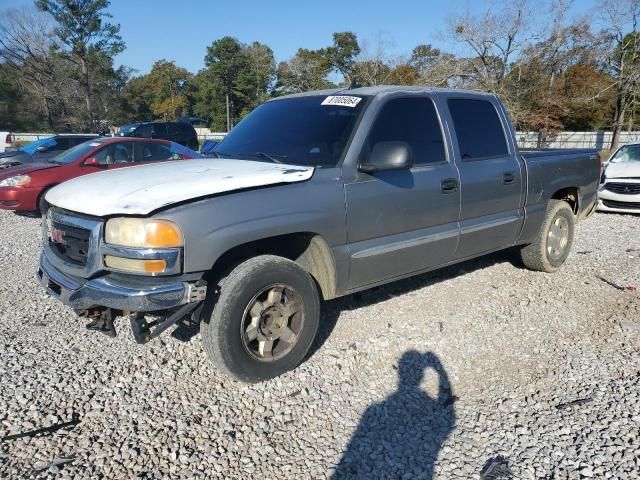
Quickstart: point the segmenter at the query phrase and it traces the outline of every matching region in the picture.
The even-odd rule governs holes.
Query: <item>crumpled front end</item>
[[[182,275],[182,249],[171,249],[127,248],[108,244],[104,240],[104,219],[85,216],[52,207],[42,221],[43,249],[37,274],[38,280],[50,295],[85,316],[92,317],[104,317],[105,311],[108,317],[137,313],[150,313],[169,316],[184,307],[183,314],[194,309],[205,297],[206,287],[199,274]],[[123,259],[161,261],[167,266],[167,276],[148,276],[131,274],[115,271],[105,265],[105,257],[115,255]],[[146,341],[149,328],[137,340]],[[109,330],[114,332],[112,321]]]

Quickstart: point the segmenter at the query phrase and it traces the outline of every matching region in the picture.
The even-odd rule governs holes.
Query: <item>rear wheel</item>
[[[215,365],[230,376],[246,382],[255,382],[269,379],[294,368],[303,360],[315,337],[318,328],[320,308],[318,292],[313,278],[296,263],[282,257],[263,255],[248,260],[235,267],[228,276],[219,283],[218,297],[209,318],[203,318],[202,335],[205,350]]]
[[[568,257],[573,242],[575,222],[574,214],[569,204],[560,200],[551,200],[548,206],[547,211],[540,230],[534,241],[521,249],[521,258],[526,267],[534,270],[552,273],[558,270]]]

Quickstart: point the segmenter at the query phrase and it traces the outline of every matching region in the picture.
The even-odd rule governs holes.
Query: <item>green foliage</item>
[[[112,16],[107,12],[110,2],[106,0],[35,0],[37,8],[50,14],[56,22],[55,35],[59,41],[60,49],[58,53],[65,57],[79,69],[79,73],[75,78],[80,85],[83,93],[87,128],[96,131],[104,127],[106,122],[104,105],[100,108],[99,96],[101,92],[95,92],[100,88],[96,84],[101,82],[102,78],[95,76],[100,72],[104,73],[105,59],[109,59],[111,63],[114,56],[123,51],[125,46],[119,34],[120,26],[105,21]],[[108,72],[107,76],[117,76],[117,72]]]
[[[106,11],[110,4],[109,0],[36,0],[35,4],[40,10],[50,13],[57,23],[55,33],[59,40],[70,49],[71,53],[80,56],[86,56],[89,49],[101,52],[111,57],[116,55],[124,50],[125,46],[119,34],[120,26],[104,21],[112,16]]]
[[[406,56],[395,55],[382,39],[373,51],[360,44],[355,32],[333,32],[331,44],[317,49],[299,48],[293,57],[276,65],[272,48],[258,42],[244,43],[229,35],[213,41],[206,50],[203,69],[194,74],[166,59],[157,60],[148,74],[132,76],[132,70],[123,66],[116,68],[114,59],[125,47],[118,24],[110,22],[109,0],[35,0],[36,7],[52,17],[15,13],[0,17],[0,129],[25,130],[97,130],[134,121],[171,120],[193,114],[207,119],[210,127],[220,132],[231,128],[256,106],[274,96],[340,86],[393,84],[473,88],[499,94],[517,127],[551,134],[563,129],[585,130],[634,125],[640,108],[640,34],[609,29],[607,33],[594,33],[587,22],[568,23],[560,17],[554,20],[553,28],[531,34],[526,10],[491,11],[478,18],[465,14],[451,21],[450,38],[467,50],[455,55],[426,44],[419,44]],[[18,20],[22,27],[10,29]],[[14,35],[23,31],[31,35]]]
[[[275,74],[275,62],[272,50],[267,46],[255,41],[247,46],[234,38],[227,36],[213,42],[208,48],[205,57],[205,69],[198,74],[196,80],[197,88],[195,113],[209,119],[212,127],[217,130],[225,130],[231,127],[256,106],[268,98]],[[229,114],[227,119],[227,107]]]

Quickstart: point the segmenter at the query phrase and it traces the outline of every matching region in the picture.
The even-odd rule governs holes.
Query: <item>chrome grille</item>
[[[100,271],[103,267],[99,252],[99,248],[103,223],[101,219],[59,209],[53,206],[48,212],[43,225],[43,233],[44,253],[52,264],[58,269],[66,274],[86,278]]]
[[[86,266],[90,243],[91,231],[86,229],[74,227],[63,223],[52,221],[51,224],[52,229],[48,241],[52,252],[63,260],[82,267]]]

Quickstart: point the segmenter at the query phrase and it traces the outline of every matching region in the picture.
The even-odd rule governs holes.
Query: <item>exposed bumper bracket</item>
[[[131,327],[135,341],[139,344],[143,344],[155,338],[194,310],[200,303],[194,302],[182,306],[173,313],[168,316],[164,317],[157,321],[148,322],[143,314],[135,313],[130,315]]]

